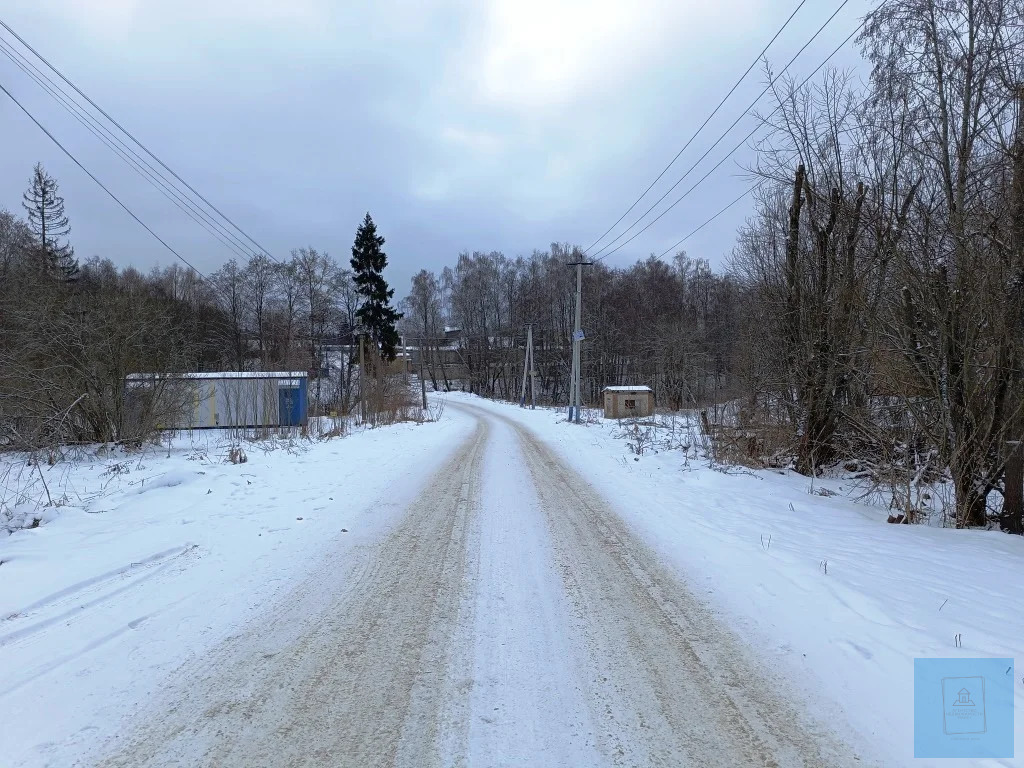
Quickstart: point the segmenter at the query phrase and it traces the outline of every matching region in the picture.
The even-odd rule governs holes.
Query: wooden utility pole
[[[577,267],[575,317],[572,353],[572,370],[570,384],[570,396],[569,419],[577,423],[581,423],[581,350],[584,334],[581,328],[582,285],[582,267],[592,265],[592,263],[579,260],[568,265]]]

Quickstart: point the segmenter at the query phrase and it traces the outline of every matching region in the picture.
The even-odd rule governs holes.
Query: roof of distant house
[[[654,391],[648,386],[609,386],[604,389],[604,391],[619,392],[649,392]]]

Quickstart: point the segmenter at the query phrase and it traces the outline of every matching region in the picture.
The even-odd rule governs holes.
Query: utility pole
[[[365,396],[366,392],[365,375],[366,375],[365,368],[364,343],[365,334],[360,330],[359,337],[359,362],[360,372],[359,385],[360,407],[361,420],[364,425],[366,421],[366,400]]]
[[[532,336],[532,323],[528,325],[528,339],[530,378],[531,410],[536,408],[536,378],[537,374],[534,356],[534,350]]]
[[[535,387],[535,378],[536,372],[534,369],[532,336],[532,323],[527,323],[527,336],[526,345],[524,351],[524,367],[521,392],[520,406],[525,408],[526,398],[527,377],[530,376],[531,409],[535,409],[536,398]]]
[[[572,355],[572,369],[570,385],[570,396],[569,419],[578,424],[581,420],[581,347],[584,336],[581,326],[582,280],[582,267],[591,265],[594,263],[578,260],[567,265],[576,267],[576,297]]]
[[[1024,418],[1017,412],[1008,425],[1006,440],[1007,455],[1004,473],[1003,527],[1009,533],[1024,534],[1024,441]],[[1019,261],[1024,254],[1024,83],[1018,83],[1016,97],[1017,112],[1013,146],[1011,150],[1012,176],[1011,199],[1011,247]]]
[[[522,381],[520,403],[520,407],[525,407],[527,380],[529,369],[529,341],[528,338],[524,347],[524,363]],[[529,337],[530,324],[527,324],[527,333]]]
[[[424,411],[427,409],[427,400],[424,375],[423,370],[423,339],[421,336],[417,348],[417,353],[419,361],[419,377],[421,385],[422,407]]]
[[[348,345],[344,344],[346,340],[343,334],[339,334],[338,338],[339,344],[339,348],[347,350],[341,354],[339,366],[338,394],[338,403],[337,412],[339,416],[344,417],[346,408],[345,371],[349,366],[351,359],[351,349],[346,349]]]

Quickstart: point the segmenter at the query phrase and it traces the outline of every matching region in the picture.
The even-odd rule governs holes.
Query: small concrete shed
[[[636,417],[647,417],[653,413],[654,405],[654,398],[652,388],[645,386],[610,386],[603,389],[604,401],[604,417],[618,419]]]

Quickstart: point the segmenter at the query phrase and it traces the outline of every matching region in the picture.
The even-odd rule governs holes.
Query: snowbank
[[[43,468],[51,494],[67,496],[68,505],[43,509],[28,503],[18,516],[46,514],[45,524],[0,536],[0,762],[4,767],[79,764],[91,748],[117,733],[121,719],[138,707],[184,662],[244,627],[328,552],[344,555],[388,526],[473,425],[464,419],[424,425],[407,424],[356,433],[343,439],[244,444],[249,461],[237,465],[224,461],[231,445],[221,432],[195,433],[196,441],[183,440],[136,455],[91,456],[76,463]]]

